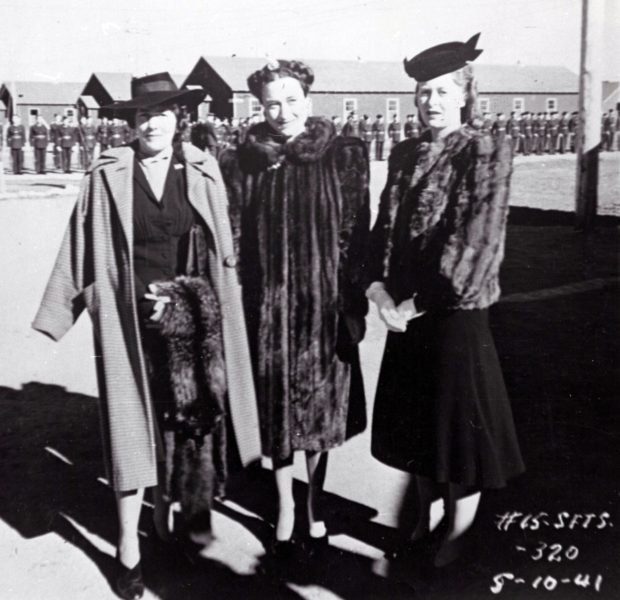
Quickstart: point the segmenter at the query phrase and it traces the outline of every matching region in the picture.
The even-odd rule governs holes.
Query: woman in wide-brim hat
[[[418,521],[411,534],[412,541],[424,538],[438,523],[429,521],[432,500],[441,495],[445,504],[445,526],[438,530],[435,566],[445,565],[458,556],[466,532],[475,517],[482,489],[503,487],[509,479],[524,470],[510,405],[488,322],[488,308],[500,298],[499,269],[503,258],[512,160],[510,144],[497,141],[474,128],[475,84],[471,63],[482,51],[475,48],[478,34],[465,43],[453,42],[429,48],[405,63],[406,72],[416,80],[415,101],[425,131],[420,138],[407,140],[395,147],[390,155],[388,179],[381,197],[378,218],[371,235],[368,297],[374,301],[389,331],[378,383],[373,417],[372,454],[383,463],[415,474],[418,502]]]
[[[241,460],[246,463],[261,456],[252,376],[225,191],[217,164],[211,156],[175,139],[181,106],[193,107],[204,98],[204,90],[179,90],[166,72],[132,80],[132,99],[105,107],[134,125],[138,139],[128,146],[105,150],[86,174],[53,271],[33,327],[59,341],[86,307],[93,323],[105,461],[110,483],[116,494],[119,524],[117,592],[124,598],[138,598],[144,593],[138,538],[138,521],[145,488],[153,488],[155,501],[154,521],[156,534],[166,539],[169,502],[179,499],[187,516],[185,532],[195,541],[205,542],[209,536],[209,500],[224,473],[213,469],[210,452],[224,445],[224,413],[230,414]]]
[[[294,546],[295,509],[292,490],[292,467],[294,452],[305,451],[309,484],[306,511],[309,526],[304,535],[313,546],[327,543],[327,530],[317,503],[325,476],[327,451],[343,444],[345,440],[365,427],[364,398],[357,345],[364,336],[367,304],[362,283],[362,262],[369,226],[368,163],[366,148],[362,140],[338,136],[330,120],[309,115],[308,93],[314,78],[311,68],[300,61],[280,60],[269,63],[248,77],[249,90],[261,101],[266,121],[250,127],[240,147],[223,153],[220,162],[229,194],[234,226],[238,230],[241,274],[256,383],[263,451],[273,461],[279,506],[273,550],[276,555],[288,555]]]

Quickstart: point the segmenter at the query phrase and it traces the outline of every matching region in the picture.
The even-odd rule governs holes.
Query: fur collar
[[[249,129],[245,144],[240,148],[240,157],[245,171],[256,171],[276,169],[286,160],[296,164],[313,162],[319,160],[327,150],[336,135],[335,127],[330,121],[321,117],[310,117],[306,122],[306,127],[304,132],[292,139],[286,137],[274,132],[266,122],[262,122]]]

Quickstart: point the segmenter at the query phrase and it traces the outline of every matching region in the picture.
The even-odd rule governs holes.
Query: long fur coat
[[[349,436],[365,428],[364,398],[357,347],[365,332],[364,317],[367,311],[363,280],[364,258],[369,226],[368,161],[365,146],[359,139],[337,137],[333,125],[323,118],[309,118],[304,133],[290,141],[273,133],[265,122],[249,129],[245,143],[238,150],[226,152],[219,161],[229,195],[232,224],[239,254],[246,316],[253,359],[264,453],[278,459],[287,459],[294,450],[320,451],[339,445]]]
[[[508,140],[496,141],[490,136],[466,125],[446,136],[443,144],[433,144],[427,131],[421,138],[406,140],[394,148],[390,157],[387,183],[381,197],[378,217],[372,232],[368,264],[368,283],[382,280],[397,303],[415,295],[415,303],[419,310],[476,309],[486,308],[500,298],[499,269],[503,258],[510,180],[512,169],[512,152]]]

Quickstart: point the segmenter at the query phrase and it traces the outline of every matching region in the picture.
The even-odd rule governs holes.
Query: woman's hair
[[[469,64],[451,73],[455,83],[461,87],[464,93],[465,103],[461,110],[461,123],[467,123],[471,125],[476,125],[479,118],[477,111],[477,82],[475,78],[472,66]],[[420,84],[419,81],[416,86],[416,98]]]
[[[281,78],[291,77],[299,81],[305,96],[307,95],[311,86],[314,81],[314,74],[311,68],[301,61],[291,60],[276,60],[268,63],[263,67],[250,75],[247,80],[248,87],[251,93],[262,102],[262,90],[264,85]]]
[[[147,110],[150,108],[158,108],[166,110],[171,110],[175,115],[177,123],[177,133],[179,133],[181,124],[181,119],[183,115],[181,107],[175,103],[167,104],[160,105],[156,107],[146,107],[134,110],[125,114],[120,116],[120,118],[124,118],[132,129],[135,129],[136,125],[136,119],[138,110]]]

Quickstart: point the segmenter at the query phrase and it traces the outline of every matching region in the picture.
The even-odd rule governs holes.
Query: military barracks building
[[[353,110],[359,115],[368,114],[373,120],[376,114],[383,114],[387,123],[395,113],[402,123],[408,113],[415,112],[413,101],[414,81],[408,78],[400,62],[319,60],[308,60],[316,75],[310,99],[312,114],[345,118]],[[578,76],[565,67],[475,64],[478,83],[478,106],[481,111],[493,113],[567,111],[577,110],[578,100]],[[0,108],[4,105],[8,119],[16,110],[26,125],[39,113],[50,123],[54,113],[99,116],[100,107],[130,97],[131,73],[94,72],[85,83],[13,82],[0,86]],[[179,86],[203,86],[207,91],[207,97],[194,116],[203,117],[210,112],[222,118],[229,117],[245,118],[262,111],[259,101],[249,93],[246,82],[247,76],[266,62],[264,58],[201,57],[187,76],[172,75]],[[611,108],[618,103],[618,84],[605,82],[603,94]]]
[[[20,116],[24,125],[32,124],[38,116],[42,116],[48,123],[52,122],[54,114],[76,116],[77,109],[76,104],[84,83],[66,82],[55,83],[51,82],[15,81],[3,83],[0,88],[0,101],[6,108],[6,117],[10,118],[15,114]]]

